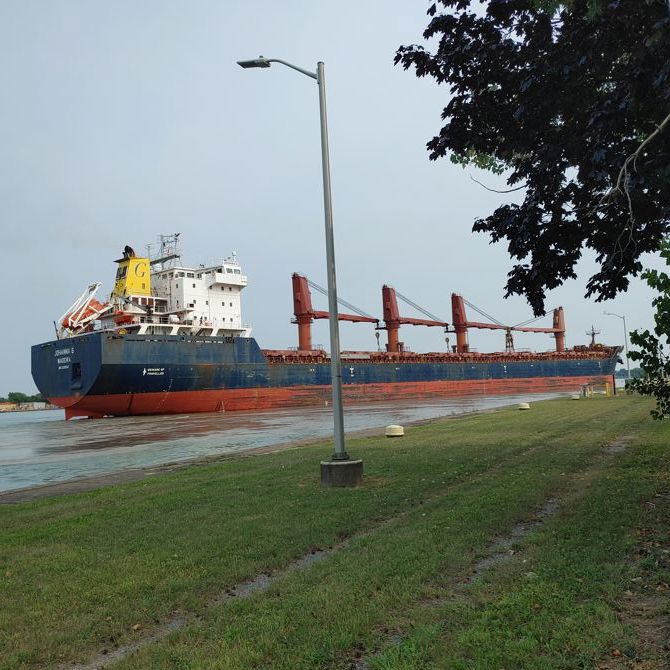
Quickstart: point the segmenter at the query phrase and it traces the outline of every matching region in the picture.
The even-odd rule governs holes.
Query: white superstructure
[[[196,328],[205,334],[218,335],[249,336],[251,331],[248,326],[243,325],[241,305],[241,292],[248,283],[235,254],[220,263],[206,267],[202,265],[196,268],[179,265],[155,271],[151,274],[152,295],[165,301],[163,307],[167,313],[176,315],[182,325]]]
[[[92,285],[69,309],[59,321],[59,337],[70,336],[100,329],[136,334],[188,335],[202,337],[250,337],[251,329],[242,319],[241,292],[248,283],[235,253],[219,262],[193,267],[182,265],[178,248],[179,234],[160,237],[160,252],[155,256],[138,257],[132,248],[126,246],[122,258],[116,261],[118,265],[115,286],[107,303],[100,303],[93,297],[101,284]]]

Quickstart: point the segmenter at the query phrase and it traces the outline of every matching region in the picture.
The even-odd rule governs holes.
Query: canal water
[[[62,410],[6,413],[0,414],[0,492],[137,468],[148,467],[190,459],[226,454],[290,442],[322,438],[332,434],[332,411],[328,408],[297,408],[277,411],[109,418],[65,421]],[[348,406],[345,411],[346,431],[355,431],[385,426],[392,423],[400,424],[556,397],[562,394],[525,394],[512,396],[445,398],[428,402],[395,402]]]

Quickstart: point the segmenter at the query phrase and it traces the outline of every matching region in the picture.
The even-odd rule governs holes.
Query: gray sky
[[[313,70],[318,59],[326,63],[339,295],[376,316],[381,314],[381,285],[386,282],[450,322],[449,294],[456,290],[504,322],[517,323],[532,315],[523,298],[503,299],[503,288],[510,262],[503,245],[490,246],[486,236],[471,233],[472,222],[508,197],[488,192],[447,161],[430,163],[424,145],[438,130],[447,90],[393,66],[396,46],[418,41],[426,23],[426,2],[410,0],[369,0],[365,2],[175,1],[5,0],[0,5],[0,210],[4,238],[2,272],[4,295],[0,396],[11,390],[32,391],[30,345],[53,338],[53,322],[90,282],[101,280],[106,294],[111,289],[115,260],[126,243],[140,251],[160,233],[182,232],[184,260],[197,265],[236,251],[250,282],[243,295],[243,315],[262,347],[281,348],[297,344],[297,332],[291,323],[290,273],[299,271],[325,286],[323,220],[316,82],[278,65],[268,70],[241,70],[234,61],[258,56],[279,57]],[[650,291],[637,279],[627,294],[605,305],[583,300],[584,284],[594,265],[588,258],[580,266],[580,279],[550,293],[547,306],[565,306],[568,344],[583,343],[591,323],[602,331],[601,340],[613,344],[624,341],[620,320],[602,315],[603,309],[625,314],[631,327],[651,327]],[[400,338],[417,351],[445,349],[441,330],[405,326]],[[371,325],[341,324],[343,349],[368,349],[377,347]],[[504,333],[471,332],[471,345],[481,351],[503,349]],[[517,346],[549,350],[554,342],[547,335],[516,335]],[[328,345],[327,322],[316,322],[313,341]],[[493,175],[477,174],[487,184],[500,187]],[[313,296],[317,308],[326,309],[325,297]]]

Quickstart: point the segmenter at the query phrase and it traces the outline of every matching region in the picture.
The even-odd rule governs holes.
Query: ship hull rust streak
[[[331,387],[326,385],[285,388],[258,388],[146,393],[60,397],[49,399],[53,404],[65,408],[66,418],[166,414],[277,409],[302,406],[309,407],[322,407],[327,405],[331,398]],[[580,377],[521,378],[513,379],[494,379],[463,381],[413,382],[407,383],[346,385],[343,389],[344,400],[349,403],[372,402],[395,400],[434,400],[444,397],[457,397],[552,392],[576,392],[584,385],[612,383],[612,376],[584,376]]]
[[[198,338],[163,336],[118,335],[99,332],[37,345],[32,348],[32,372],[38,388],[52,403],[65,409],[67,418],[78,416],[92,417],[272,409],[299,406],[324,406],[331,398],[329,358],[316,352],[293,353],[261,350],[254,338]],[[388,354],[372,352],[344,355],[342,361],[343,394],[346,402],[563,391],[576,392],[584,385],[611,381],[620,348],[612,347],[595,351],[506,355],[502,354]]]

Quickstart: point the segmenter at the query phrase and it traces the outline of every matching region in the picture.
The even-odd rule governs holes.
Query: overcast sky
[[[4,294],[0,396],[11,390],[32,391],[30,345],[53,338],[53,322],[90,282],[101,281],[106,294],[111,288],[116,259],[126,243],[141,251],[161,233],[181,232],[185,262],[208,263],[236,251],[250,282],[243,294],[243,317],[263,348],[296,346],[296,327],[292,325],[291,273],[299,270],[321,285],[326,285],[317,88],[314,81],[279,65],[267,70],[242,70],[234,61],[264,54],[315,69],[317,60],[325,60],[330,133],[338,287],[340,295],[368,312],[381,316],[381,284],[387,283],[446,320],[451,321],[449,296],[457,291],[505,323],[517,323],[532,315],[523,298],[503,299],[503,286],[511,264],[503,245],[489,245],[488,237],[470,232],[475,217],[488,215],[506,196],[490,193],[470,180],[469,172],[443,161],[431,164],[424,145],[439,129],[448,90],[392,65],[396,47],[421,40],[428,3],[417,0],[377,0],[336,2],[209,0],[185,1],[3,0],[0,4],[0,202],[3,236],[2,285]],[[594,266],[588,257],[580,266],[580,278],[549,294],[547,306],[565,306],[568,345],[587,342],[585,332],[594,323],[605,343],[623,343],[621,320],[603,315],[603,309],[626,315],[630,327],[651,327],[650,291],[637,279],[622,297],[603,305],[583,299],[585,283]],[[405,326],[400,338],[417,351],[444,351],[444,334],[438,330]],[[375,349],[377,344],[370,324],[341,325],[343,349]],[[471,345],[481,351],[503,349],[503,332],[471,332]],[[547,350],[554,342],[548,335],[516,335],[517,346]],[[327,322],[315,323],[314,342],[328,344]],[[501,185],[491,174],[474,175],[492,187]],[[326,310],[326,298],[314,295],[315,307]]]

